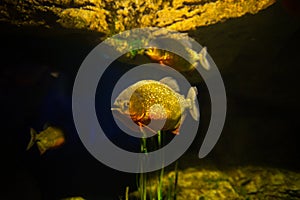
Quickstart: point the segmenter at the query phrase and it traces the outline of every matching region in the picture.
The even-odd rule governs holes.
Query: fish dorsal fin
[[[190,49],[192,49],[192,44],[189,40],[185,39],[182,39],[178,41],[180,42],[180,43],[186,47]]]
[[[160,82],[167,85],[168,86],[175,91],[178,92],[180,91],[179,87],[176,80],[170,77],[165,77],[161,79]]]
[[[46,122],[43,126],[43,130],[44,130],[51,126],[49,122]]]

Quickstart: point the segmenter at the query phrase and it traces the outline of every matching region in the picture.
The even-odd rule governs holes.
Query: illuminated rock
[[[206,26],[227,20],[227,19],[240,17],[248,13],[254,14],[267,7],[273,4],[276,0],[208,0],[136,0],[124,0],[120,1],[106,0],[39,0],[33,1],[31,0],[17,1],[4,0],[0,5],[1,10],[0,15],[0,20],[19,26],[27,25],[34,26],[43,26],[49,28],[53,28],[62,27],[70,29],[78,29],[99,32],[107,36],[129,29],[136,28],[153,26],[158,27],[163,27],[179,31],[185,31],[192,30],[201,26]]]

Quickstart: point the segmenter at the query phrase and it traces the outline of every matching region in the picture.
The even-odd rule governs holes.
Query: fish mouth
[[[122,112],[121,108],[117,107],[112,107],[111,109],[112,113],[118,113],[122,114]]]
[[[118,107],[112,107],[111,109],[112,113],[118,115],[119,116],[120,115],[124,116],[128,118],[129,117],[130,119],[130,113],[125,111]]]
[[[112,113],[118,113],[124,115],[129,115],[129,113],[126,113],[122,108],[118,107],[112,107],[111,109]]]

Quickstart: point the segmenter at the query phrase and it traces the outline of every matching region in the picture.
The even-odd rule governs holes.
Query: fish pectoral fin
[[[159,63],[160,64],[163,66],[166,66],[163,61],[164,60],[160,60]]]
[[[179,133],[179,127],[177,128],[171,132],[174,133],[172,134],[178,135]]]
[[[34,144],[36,140],[36,138],[37,132],[32,128],[30,128],[30,134],[31,136],[29,144],[27,146],[26,150],[29,150]]]
[[[41,155],[45,153],[47,149],[39,142],[37,142],[37,145],[40,152],[40,156]]]
[[[144,128],[145,128],[150,131],[154,134],[156,134],[158,133],[149,127],[139,122],[138,121],[139,128],[141,132],[145,135],[146,135]]]

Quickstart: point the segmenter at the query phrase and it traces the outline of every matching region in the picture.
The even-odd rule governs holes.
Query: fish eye
[[[146,51],[146,52],[151,53],[153,52],[153,49],[152,48],[148,48]]]
[[[123,104],[123,109],[128,109],[129,107],[129,101],[125,101]]]

